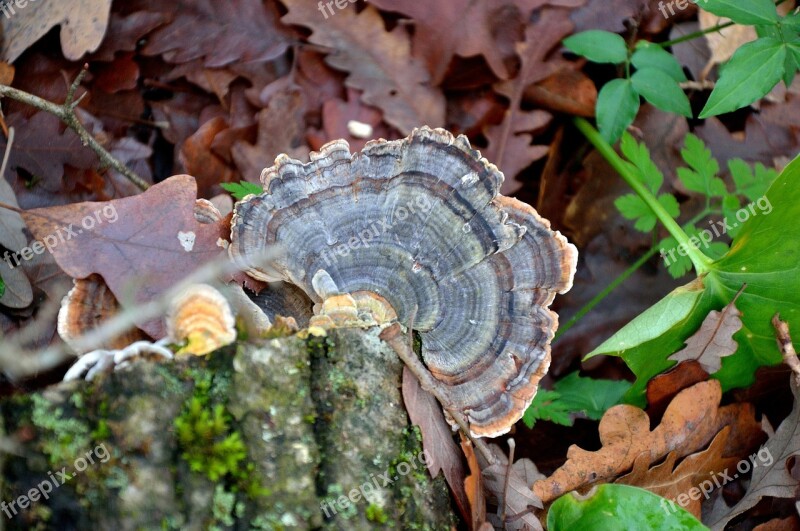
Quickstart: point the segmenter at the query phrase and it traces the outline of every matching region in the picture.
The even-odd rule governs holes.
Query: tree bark
[[[340,329],[324,337],[270,339],[259,345],[240,343],[209,355],[163,363],[141,361],[91,382],[63,383],[38,393],[10,397],[1,402],[6,437],[23,442],[21,455],[7,455],[3,461],[2,520],[7,529],[450,529],[456,522],[443,478],[431,479],[425,467],[418,431],[409,424],[400,393],[401,361],[377,338],[378,330]]]

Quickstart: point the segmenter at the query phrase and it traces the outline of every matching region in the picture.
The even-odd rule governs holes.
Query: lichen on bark
[[[5,457],[2,499],[10,502],[28,494],[64,467],[71,478],[25,508],[15,505],[16,511],[7,521],[7,529],[448,529],[456,522],[442,477],[432,480],[425,469],[417,430],[409,426],[399,389],[402,365],[391,350],[377,339],[377,330],[339,329],[324,337],[270,339],[258,345],[241,343],[202,357],[184,358],[171,363],[140,362],[92,382],[63,383],[38,393],[11,397],[0,402],[7,435],[23,441],[24,455]],[[95,460],[78,472],[76,459],[88,459],[87,453]]]

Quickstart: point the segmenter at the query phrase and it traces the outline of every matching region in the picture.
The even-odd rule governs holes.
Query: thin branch
[[[239,270],[239,266],[224,253],[220,257],[208,262],[191,273],[172,288],[153,300],[143,304],[130,307],[114,317],[104,322],[97,328],[74,340],[73,344],[80,354],[88,352],[135,326],[137,322],[161,317],[167,310],[171,302],[188,287],[193,284],[208,282],[225,277]],[[33,352],[25,351],[21,345],[20,334],[9,338],[3,338],[3,346],[0,350],[0,370],[13,382],[54,368],[68,360],[74,358],[74,354],[69,352],[66,344],[58,344],[41,351]],[[265,262],[275,258],[279,251],[273,248],[267,250],[252,259],[258,263]]]
[[[74,109],[80,102],[83,96],[74,101],[75,93],[81,81],[86,74],[87,70],[85,65],[68,89],[65,101],[61,106],[31,94],[9,86],[0,84],[0,97],[7,97],[56,116],[79,136],[83,145],[89,147],[96,153],[103,164],[114,169],[124,176],[136,186],[142,190],[146,190],[149,186],[147,182],[108,152],[85,128],[78,118]]]

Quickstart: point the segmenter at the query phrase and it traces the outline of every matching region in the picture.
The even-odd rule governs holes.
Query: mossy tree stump
[[[419,434],[409,424],[400,393],[401,363],[390,349],[377,339],[378,330],[340,329],[325,337],[270,339],[259,345],[241,343],[209,355],[166,363],[140,362],[91,382],[64,383],[35,394],[15,396],[1,402],[6,435],[22,441],[22,455],[7,455],[4,461],[2,496],[6,529],[448,529],[455,523],[448,490],[441,477],[432,481],[422,462]]]

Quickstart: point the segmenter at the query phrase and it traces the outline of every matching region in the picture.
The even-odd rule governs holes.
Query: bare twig
[[[98,156],[103,164],[114,169],[124,176],[136,186],[142,190],[146,190],[149,186],[147,182],[108,152],[85,128],[76,115],[75,108],[80,102],[83,96],[74,101],[75,93],[80,83],[87,72],[88,65],[84,65],[84,67],[70,86],[63,104],[58,105],[31,94],[9,86],[0,84],[0,97],[7,97],[56,116],[79,136],[83,145],[92,149]]]
[[[15,135],[15,131],[13,127],[8,128],[8,136],[7,143],[2,162],[2,164],[0,167],[0,179],[4,178],[6,169],[10,154],[11,148],[13,144]]]
[[[501,501],[500,505],[499,518],[501,522],[505,522],[507,503],[507,496],[515,453],[515,441],[512,437],[508,439],[509,450],[509,454],[507,463],[507,467]]]
[[[789,331],[788,323],[781,321],[779,312],[772,317],[772,323],[776,331],[776,339],[784,360],[793,372],[796,384],[800,386],[800,361],[794,348]]]
[[[224,277],[239,270],[239,266],[224,253],[220,257],[205,264],[184,278],[181,282],[152,301],[129,308],[112,318],[104,322],[97,328],[72,341],[73,346],[81,353],[88,352],[135,326],[137,322],[158,318],[165,314],[171,302],[191,284],[207,282]],[[52,369],[70,359],[75,355],[69,352],[65,344],[54,345],[43,351],[35,352],[26,352],[21,345],[21,341],[16,337],[4,338],[3,347],[0,351],[0,369],[10,380],[14,381]],[[257,261],[267,261],[275,256],[279,251],[271,248],[253,259]]]
[[[379,337],[389,345],[417,378],[422,388],[434,395],[459,426],[462,431],[472,442],[474,446],[491,465],[496,462],[495,456],[486,444],[480,439],[472,436],[467,420],[462,413],[453,407],[441,387],[441,383],[436,380],[403,339],[400,324],[395,323],[382,331]]]

